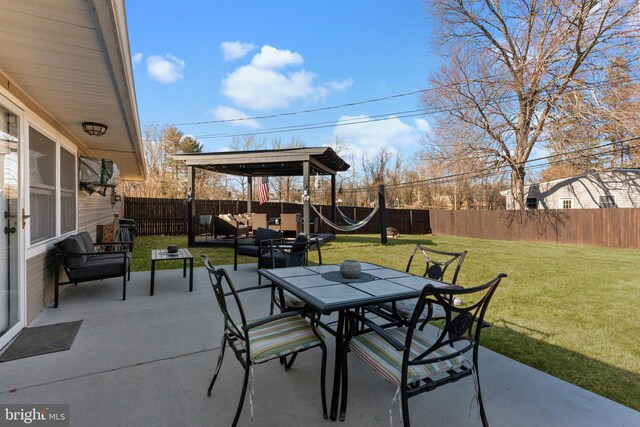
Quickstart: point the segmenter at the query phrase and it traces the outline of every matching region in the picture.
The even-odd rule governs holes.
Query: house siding
[[[537,184],[525,187],[525,193],[527,198],[536,197],[539,209],[562,209],[562,199],[572,199],[572,209],[589,209],[600,208],[599,203],[600,196],[614,196],[617,208],[629,208],[640,207],[640,170],[617,170],[613,171],[591,174]],[[511,195],[507,193],[507,208],[514,209],[514,203]]]
[[[109,188],[105,197],[96,193],[89,195],[83,191],[79,191],[78,196],[78,231],[88,231],[94,240],[96,239],[96,225],[103,224],[113,223],[114,218],[114,214],[119,214],[119,206],[122,202],[116,205],[112,205],[111,200],[111,191]],[[122,184],[119,184],[115,191],[121,195]]]
[[[43,309],[52,303],[54,297],[55,275],[55,250],[50,250],[44,253],[32,257],[27,260],[27,323],[31,322]],[[96,226],[102,224],[113,223],[113,215],[121,209],[121,203],[114,206],[111,202],[111,190],[108,190],[106,196],[102,196],[96,193],[89,195],[82,191],[78,191],[78,231],[88,231],[95,242],[96,234]],[[121,194],[122,184],[119,184],[115,191]],[[64,287],[59,290],[64,292]]]
[[[27,284],[26,288],[27,306],[27,323],[29,323],[53,300],[54,294],[54,287],[55,255],[54,251],[48,251],[28,259],[26,265],[26,276]]]

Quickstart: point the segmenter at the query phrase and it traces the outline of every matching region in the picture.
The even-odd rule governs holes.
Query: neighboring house
[[[601,171],[597,171],[581,175],[525,186],[526,209],[581,209],[604,208],[625,208],[640,207],[640,169],[631,169],[620,168]],[[506,209],[515,209],[514,200],[509,190],[501,193],[506,196]]]
[[[55,260],[53,243],[79,231],[87,230],[95,237],[96,225],[113,222],[114,216],[121,208],[111,188],[104,196],[78,191],[78,165],[80,156],[111,159],[121,167],[121,179],[142,179],[145,173],[124,6],[123,0],[48,0],[33,2],[0,0],[0,217],[2,221],[0,240],[0,349],[52,301]],[[91,136],[83,131],[82,122],[98,122],[109,126],[104,136]]]

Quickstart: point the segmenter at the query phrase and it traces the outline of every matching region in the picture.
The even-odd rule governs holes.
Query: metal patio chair
[[[293,242],[285,242],[274,240],[269,240],[269,252],[260,256],[259,265],[262,268],[282,268],[308,265],[308,261],[309,251],[315,246],[318,258],[318,264],[322,266],[322,257],[319,239],[309,239],[303,234],[299,234]],[[301,300],[288,292],[274,287],[272,290],[272,308],[277,305],[283,312],[292,309],[298,309],[304,307],[305,303]],[[258,283],[261,284],[261,276]]]
[[[404,326],[382,326],[359,314],[352,312],[348,314],[348,330],[342,352],[342,381],[341,420],[346,412],[348,387],[347,362],[347,351],[351,351],[385,379],[397,387],[396,399],[399,395],[404,427],[410,426],[408,398],[430,391],[468,376],[474,377],[481,419],[484,426],[488,425],[481,394],[478,369],[478,351],[482,326],[488,305],[498,285],[505,274],[501,274],[486,284],[466,289],[455,286],[444,289],[427,285],[423,290],[408,324]],[[417,328],[425,309],[429,304],[441,306],[444,311],[444,319],[427,331]],[[464,306],[455,306],[449,302],[457,295],[464,295],[467,300],[475,302]],[[427,322],[434,320],[428,317]]]
[[[303,311],[293,311],[263,317],[251,320],[247,319],[238,293],[260,289],[265,287],[253,287],[236,290],[225,269],[215,269],[211,264],[207,255],[203,255],[205,265],[219,306],[224,317],[224,328],[220,351],[212,379],[207,392],[210,397],[221,367],[227,344],[245,370],[240,399],[233,422],[233,426],[237,425],[244,401],[250,376],[254,365],[267,362],[278,358],[288,371],[298,353],[319,346],[322,352],[321,373],[321,393],[323,416],[327,419],[327,411],[325,391],[326,351],[322,333],[317,330],[313,320],[309,321],[302,316]],[[290,363],[285,362],[287,355],[291,357]],[[237,314],[232,316],[230,309]]]
[[[467,254],[467,250],[460,252],[453,252],[436,250],[417,243],[410,257],[405,271],[435,280],[441,281],[452,284],[456,284],[459,272]],[[403,300],[378,306],[378,314],[394,317],[401,320],[406,320],[410,318],[414,311],[418,300],[414,298],[409,300]],[[444,318],[444,312],[442,308],[436,304],[430,306],[433,311],[430,318]],[[426,318],[426,310],[421,317],[422,319]],[[416,254],[422,255],[422,257],[416,257]],[[422,263],[418,263],[419,259]]]

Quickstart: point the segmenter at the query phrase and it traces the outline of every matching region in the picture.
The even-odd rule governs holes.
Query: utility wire
[[[465,177],[475,179],[487,176],[491,176],[508,172],[511,168],[507,165],[502,165],[484,168],[478,171],[452,174],[395,184],[385,184],[385,188],[393,188],[442,181],[448,182],[455,178]],[[640,140],[640,135],[622,140],[600,144],[592,147],[562,152],[546,156],[530,159],[524,162],[519,162],[516,164],[527,164],[588,151],[626,143],[631,141]],[[582,158],[597,157],[618,152],[618,147],[608,151],[557,160],[537,165],[530,166],[528,170],[546,167],[551,165],[571,162]],[[371,191],[373,187],[359,187],[357,188],[351,188],[342,190],[351,192],[363,190]],[[640,148],[640,144],[636,144],[625,147],[632,149]]]
[[[453,174],[402,183],[385,185],[385,187],[399,187],[427,183],[431,182],[448,181],[454,178],[459,178],[463,177],[472,178],[479,178],[508,172],[512,169],[507,165],[501,165],[483,169],[479,171]],[[517,164],[526,164],[587,151],[610,146],[622,144],[629,141],[640,140],[640,136],[618,141],[602,144],[592,147],[560,153],[528,160],[524,162],[520,162]],[[617,147],[612,150],[563,159],[560,159],[537,165],[530,166],[528,170],[551,166],[552,165],[571,162],[583,158],[598,157],[619,152]],[[640,145],[636,144],[626,147],[632,149],[640,148]]]
[[[369,99],[324,107],[286,112],[268,115],[228,119],[191,122],[171,123],[157,126],[163,127],[166,126],[183,126],[213,124],[239,122],[253,120],[258,120],[290,116],[337,109],[385,101],[434,91],[449,87],[462,86],[466,86],[477,83],[490,83],[497,84],[502,82],[499,80],[494,80],[502,75],[494,75],[487,78],[481,79],[474,79],[463,82],[455,82],[440,86],[437,88],[430,88],[417,90],[395,94],[383,97]],[[605,85],[611,85],[619,83],[627,83],[639,80],[639,78],[624,80],[612,82],[596,82],[582,84],[585,86],[595,88]],[[501,76],[510,76],[506,72]]]

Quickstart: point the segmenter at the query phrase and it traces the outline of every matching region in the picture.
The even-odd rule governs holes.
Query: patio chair
[[[281,234],[280,231],[266,228],[258,228],[255,232],[253,238],[240,238],[236,237],[234,240],[234,270],[237,270],[237,259],[238,255],[241,255],[253,257],[260,259],[261,255],[269,251],[269,240],[277,240],[281,238]],[[264,267],[269,268],[269,264],[265,264]],[[259,268],[263,267],[259,265]]]
[[[417,243],[410,257],[405,271],[421,275],[430,279],[446,282],[452,284],[456,284],[459,272],[466,256],[467,251],[459,252],[453,252],[436,250]],[[379,307],[384,312],[376,314],[386,314],[394,316],[403,320],[409,319],[413,313],[417,303],[417,299],[411,299],[385,304]],[[431,316],[433,318],[444,318],[444,310],[436,304],[430,308],[434,311]],[[447,269],[452,266],[451,275],[447,275]],[[415,257],[417,253],[421,254],[422,258]],[[417,260],[422,260],[423,264],[419,264]],[[426,316],[426,311],[422,316],[423,320]]]
[[[257,230],[259,228],[268,228],[268,225],[267,214],[263,213],[254,213],[251,215],[251,219],[250,223],[252,227],[253,230]]]
[[[325,391],[325,381],[327,353],[322,333],[316,329],[313,318],[309,321],[302,317],[303,311],[291,311],[247,321],[239,293],[263,288],[253,287],[236,290],[225,269],[215,269],[211,264],[207,255],[202,255],[218,303],[224,317],[224,330],[221,342],[221,347],[214,373],[207,394],[210,396],[221,367],[227,344],[244,368],[244,379],[240,399],[232,426],[237,424],[243,405],[249,380],[252,375],[253,366],[276,359],[280,360],[288,371],[296,354],[318,346],[322,350],[321,372],[321,394],[323,417],[327,420],[327,411]],[[291,361],[286,363],[286,356],[291,356]]]
[[[56,268],[54,290],[54,309],[59,306],[59,287],[66,285],[117,277],[122,277],[123,291],[122,299],[126,301],[126,283],[130,276],[131,252],[129,251],[131,243],[122,241],[105,243],[104,242],[94,243],[88,232],[82,232],[76,235],[72,235],[61,241],[53,244],[56,251]],[[63,282],[60,276],[61,270],[65,270],[68,280]],[[105,251],[106,247],[113,250],[109,252]]]
[[[280,214],[280,229],[283,233],[283,235],[287,236],[292,234],[295,236],[302,232],[302,224],[299,214]]]
[[[221,215],[214,217],[214,232],[216,236],[220,235],[224,235],[228,237],[236,237],[240,236],[245,235],[250,231],[248,226],[238,222],[232,215],[228,214],[229,215]]]
[[[314,246],[316,247],[318,259],[318,263],[322,265],[322,257],[320,245],[318,239],[309,239],[303,234],[299,234],[293,242],[269,241],[269,252],[261,255],[259,265],[263,268],[282,268],[307,265],[309,250]],[[286,291],[280,289],[277,296],[275,286],[272,290],[272,307],[277,306],[283,311],[302,308],[306,305],[303,301]],[[261,276],[259,276],[259,285],[261,285]]]
[[[482,326],[488,305],[504,274],[501,274],[486,284],[466,289],[455,286],[444,289],[427,285],[423,290],[407,326],[392,325],[388,327],[377,324],[361,315],[351,312],[347,317],[349,326],[342,351],[342,394],[340,414],[342,419],[346,413],[348,385],[347,364],[347,351],[351,351],[385,379],[397,387],[396,399],[399,395],[404,427],[410,427],[408,398],[430,391],[469,376],[474,376],[477,400],[483,425],[488,426],[482,399],[479,377],[478,354]],[[441,306],[445,312],[444,320],[426,332],[416,328],[428,304]],[[464,295],[472,303],[465,306],[455,306],[449,302],[457,295]],[[434,320],[428,316],[427,321]]]

